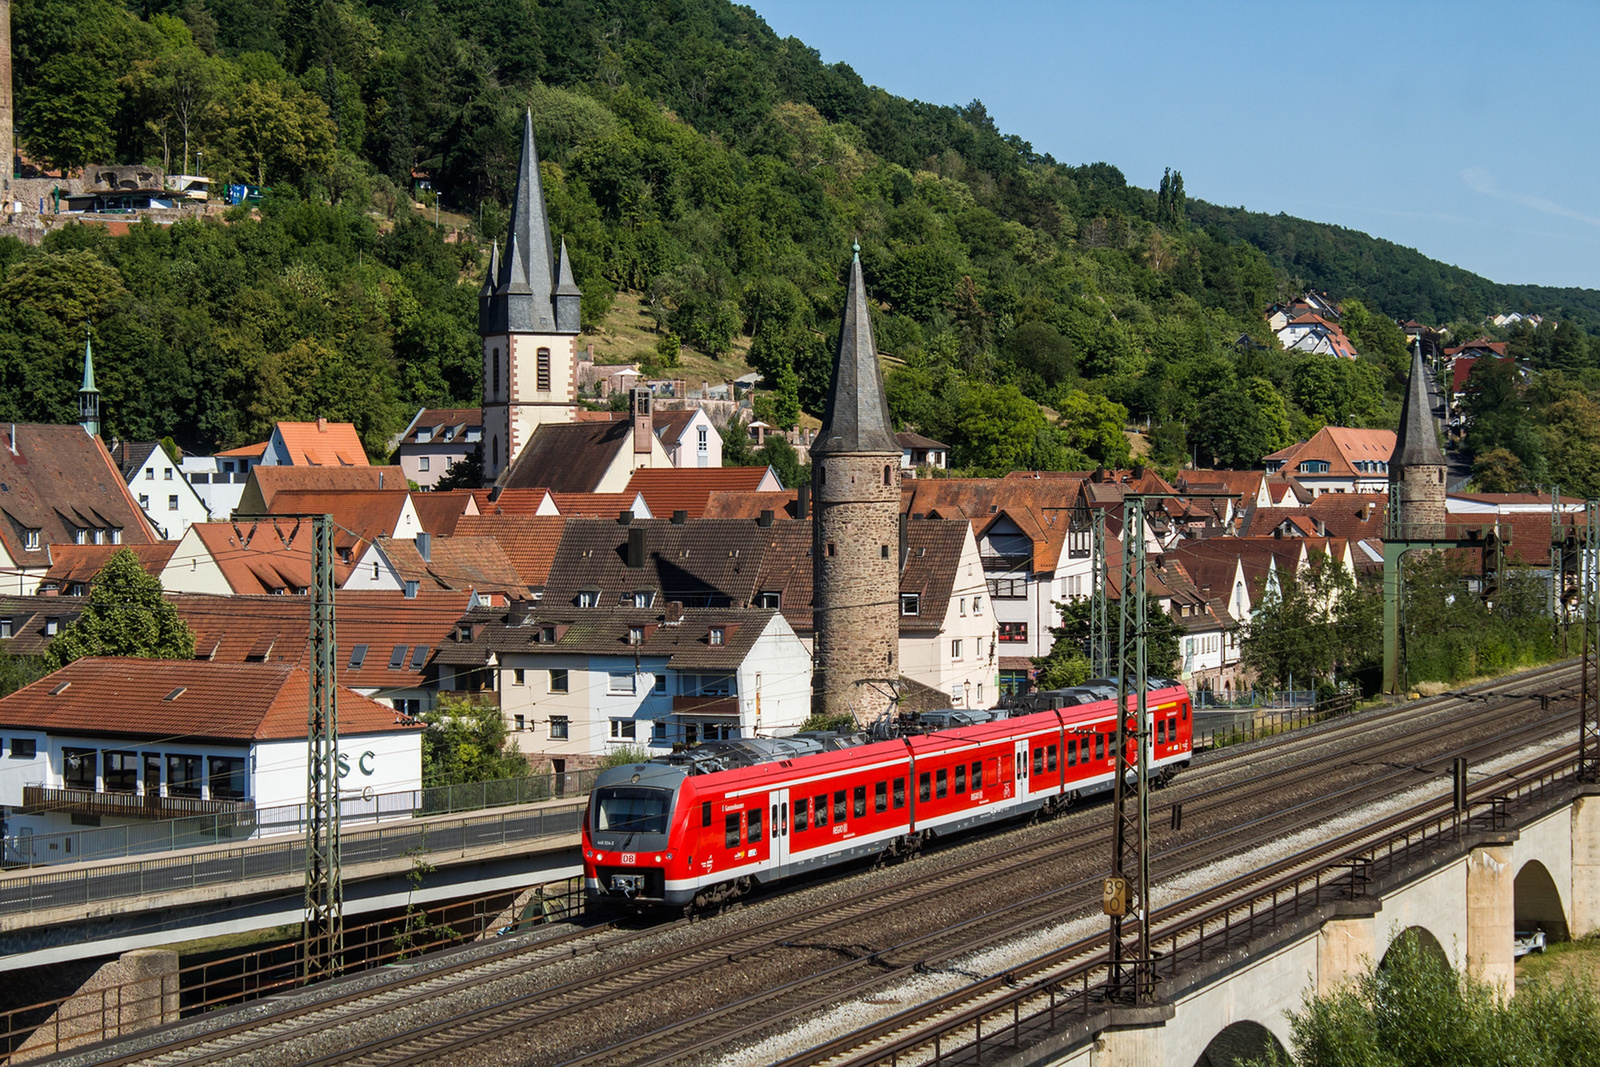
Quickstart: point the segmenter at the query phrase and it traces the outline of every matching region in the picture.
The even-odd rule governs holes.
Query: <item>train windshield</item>
[[[594,793],[594,830],[599,831],[662,834],[667,833],[672,794],[666,790],[626,786],[600,789]]]

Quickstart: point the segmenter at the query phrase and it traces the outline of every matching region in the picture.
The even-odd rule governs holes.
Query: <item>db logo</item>
[[[635,865],[636,861],[636,854],[630,853],[621,853],[620,860],[620,864],[627,866]]]

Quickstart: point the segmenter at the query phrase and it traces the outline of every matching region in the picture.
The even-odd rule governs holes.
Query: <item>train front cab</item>
[[[667,903],[667,870],[676,857],[672,841],[682,839],[687,814],[677,802],[684,776],[682,772],[648,763],[609,770],[598,778],[585,814],[582,838],[586,892],[591,898],[638,904]]]

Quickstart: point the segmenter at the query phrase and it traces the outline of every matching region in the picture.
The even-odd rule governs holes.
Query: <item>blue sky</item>
[[[1154,189],[1166,165],[1181,171],[1190,197],[1335,223],[1374,234],[1499,281],[1600,288],[1600,3],[1351,3],[1069,2],[956,3],[945,0],[747,0],[781,36],[794,36],[895,94],[951,105],[981,98],[1000,127],[1066,163],[1109,161],[1135,184]]]

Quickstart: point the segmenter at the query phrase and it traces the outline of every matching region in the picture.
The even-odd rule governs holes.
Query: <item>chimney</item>
[[[799,520],[807,520],[810,516],[810,485],[802,485],[797,488],[796,509],[795,517]]]
[[[683,617],[683,605],[681,601],[673,601],[668,603],[666,611],[666,622],[679,622]]]
[[[1142,479],[1145,473],[1145,467],[1141,464],[1137,464],[1132,468],[1131,475],[1131,479],[1135,481]]]
[[[774,519],[774,513],[773,509],[762,509],[757,520],[758,526],[762,528],[769,528],[773,525]]]
[[[635,569],[643,568],[645,560],[645,544],[646,530],[642,527],[631,527],[628,532],[627,555],[626,565],[630,568]]]
[[[535,602],[526,598],[518,598],[510,601],[508,607],[508,624],[514,626],[525,626],[532,617]]]
[[[651,394],[647,387],[637,387],[632,390],[630,409],[632,414],[633,432],[633,449],[636,465],[648,466],[650,457],[653,451],[653,429],[651,411]],[[645,457],[643,464],[638,462],[641,456]]]
[[[418,552],[424,562],[431,562],[431,535],[426,532],[418,532],[415,537],[415,545]]]
[[[379,470],[379,474],[378,487],[380,490],[384,488],[384,472],[381,470]]]
[[[317,429],[319,433],[327,433],[327,421],[325,417],[319,416],[316,421]]]
[[[595,354],[594,350],[595,346],[592,342],[586,345],[586,359],[588,362],[593,363]]]
[[[1105,477],[1105,470],[1103,465],[1098,465],[1090,477],[1091,482],[1098,484],[1103,482]]]
[[[630,526],[634,517],[632,510],[621,510],[618,516],[618,524],[622,526]]]
[[[687,510],[679,509],[672,512],[671,521],[673,525],[685,525],[688,518],[688,514]]]

